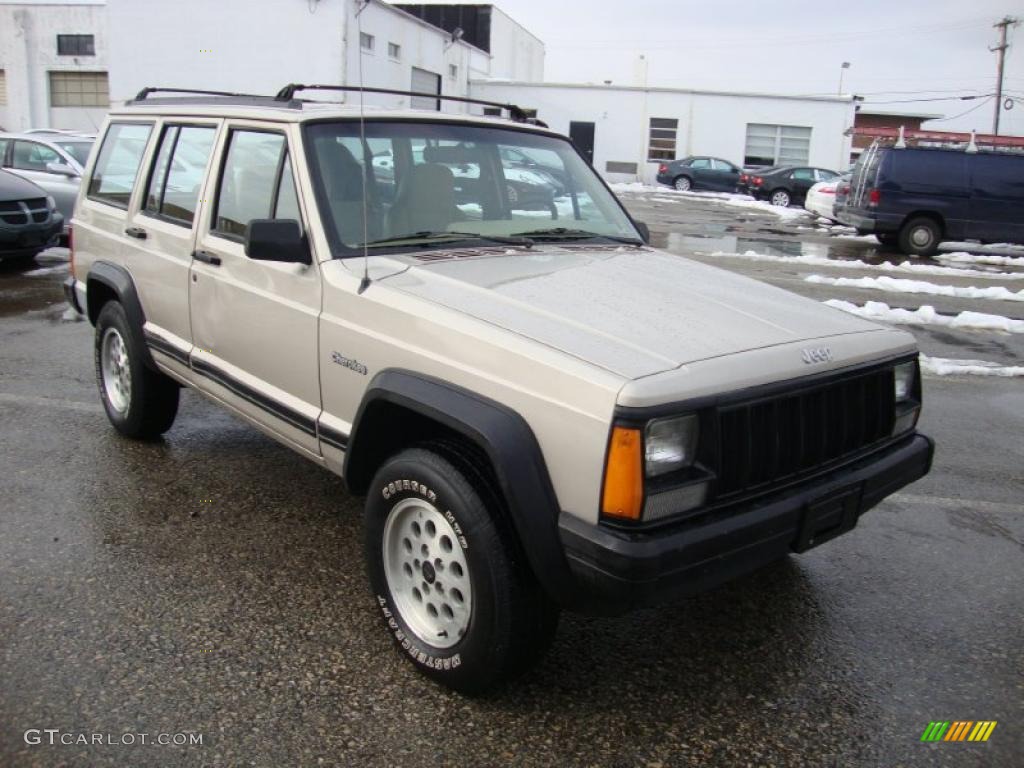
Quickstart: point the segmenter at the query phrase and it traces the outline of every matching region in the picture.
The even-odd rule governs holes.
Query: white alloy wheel
[[[101,347],[101,367],[104,390],[111,407],[119,414],[127,413],[131,397],[131,369],[126,346],[123,338],[116,328],[108,327],[103,335]]]
[[[772,205],[780,207],[788,207],[790,204],[790,196],[788,192],[784,190],[777,190],[772,193],[770,201]]]
[[[460,641],[468,629],[472,613],[472,586],[465,553],[451,524],[435,506],[421,498],[404,498],[394,505],[388,514],[383,535],[383,561],[385,577],[394,605],[408,628],[423,642],[436,648],[448,648]]]
[[[691,180],[685,176],[681,176],[675,179],[674,184],[675,189],[681,191],[689,191],[692,185]]]

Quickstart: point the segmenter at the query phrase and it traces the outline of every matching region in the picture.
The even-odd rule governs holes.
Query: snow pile
[[[56,266],[42,267],[24,273],[25,277],[42,276],[51,274],[67,272],[69,270],[69,266],[67,263],[63,263]]]
[[[955,316],[940,314],[930,305],[924,305],[913,311],[900,308],[892,308],[884,302],[867,302],[862,306],[841,300],[832,299],[823,302],[827,305],[865,318],[896,324],[931,325],[971,330],[1000,331],[1010,333],[1024,333],[1024,321],[999,315],[967,311],[961,312]]]
[[[892,278],[887,276],[854,278],[834,278],[815,274],[805,277],[806,282],[844,287],[851,287],[871,289],[900,293],[923,294],[962,298],[975,298],[1024,302],[1024,290],[1013,292],[1001,286],[984,288],[951,286],[906,279]]]
[[[923,372],[939,376],[952,375],[971,375],[1009,377],[1024,377],[1024,366],[1003,366],[992,362],[976,360],[961,360],[931,357],[921,354],[920,363]]]
[[[938,260],[956,263],[962,263],[985,264],[1003,266],[1017,266],[1024,267],[1024,257],[1017,257],[994,254],[978,254],[959,251],[956,252],[936,254],[934,258]]]
[[[787,219],[805,218],[810,214],[801,208],[785,208],[774,206],[767,202],[756,200],[752,196],[735,193],[692,191],[681,191],[662,186],[656,187],[637,182],[616,182],[608,185],[611,190],[617,194],[623,193],[656,194],[660,196],[654,199],[664,202],[680,202],[686,198],[697,199],[708,199],[720,201],[728,205],[756,210],[761,212],[768,213]]]
[[[842,268],[859,269],[916,274],[941,275],[959,277],[981,277],[989,279],[1015,280],[1024,278],[1024,273],[994,272],[916,263],[906,260],[899,264],[885,262],[874,264],[861,260],[835,259],[820,256],[808,255],[784,256],[760,253],[749,250],[741,254],[721,251],[712,252],[712,257],[741,258],[756,261],[762,261]]]

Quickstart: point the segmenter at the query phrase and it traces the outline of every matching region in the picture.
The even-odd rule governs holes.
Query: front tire
[[[365,546],[369,578],[387,630],[401,652],[423,674],[448,687],[466,694],[479,694],[535,664],[553,638],[559,615],[527,566],[515,534],[485,478],[478,458],[457,446],[432,444],[401,452],[384,463],[375,475],[366,501]]]
[[[94,355],[96,376],[102,402],[111,424],[125,436],[138,439],[152,439],[161,435],[171,427],[176,416],[179,402],[179,387],[173,380],[146,366],[142,343],[133,331],[122,305],[116,301],[109,301],[102,308],[96,321]]]
[[[936,252],[941,241],[941,227],[934,219],[927,217],[917,217],[905,223],[899,232],[898,243],[901,250],[906,254],[926,257],[932,255]]]
[[[769,199],[771,204],[778,207],[789,207],[791,200],[790,194],[787,190],[781,189],[777,189],[772,192]]]
[[[690,191],[692,188],[692,182],[690,178],[684,175],[682,175],[675,178],[673,184],[674,188],[679,191]]]

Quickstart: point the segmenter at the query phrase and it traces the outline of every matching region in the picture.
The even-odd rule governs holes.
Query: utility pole
[[[997,84],[993,128],[993,135],[999,135],[1000,114],[1002,107],[1002,101],[1005,53],[1009,46],[1007,42],[1007,29],[1011,26],[1017,26],[1021,21],[1010,16],[1006,16],[993,27],[1000,29],[1000,44],[988,50],[998,53],[997,76]]]

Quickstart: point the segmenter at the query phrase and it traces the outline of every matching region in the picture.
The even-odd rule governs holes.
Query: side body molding
[[[99,284],[110,290],[122,305],[132,328],[136,330],[138,345],[142,350],[147,367],[157,370],[143,335],[145,320],[145,316],[139,299],[138,292],[129,272],[121,266],[106,261],[97,261],[92,264],[86,279],[87,291],[87,316],[94,326],[102,305],[96,298],[97,291],[93,289],[94,284]]]
[[[569,570],[558,530],[559,505],[540,447],[532,430],[522,416],[506,406],[439,379],[397,369],[378,372],[370,383],[356,416],[345,457],[344,476],[348,487],[356,494],[365,495],[372,476],[375,452],[372,447],[380,422],[373,413],[390,406],[410,411],[439,423],[470,440],[485,451],[490,460],[524,552],[534,573],[551,598],[566,607],[574,604],[575,582]]]

